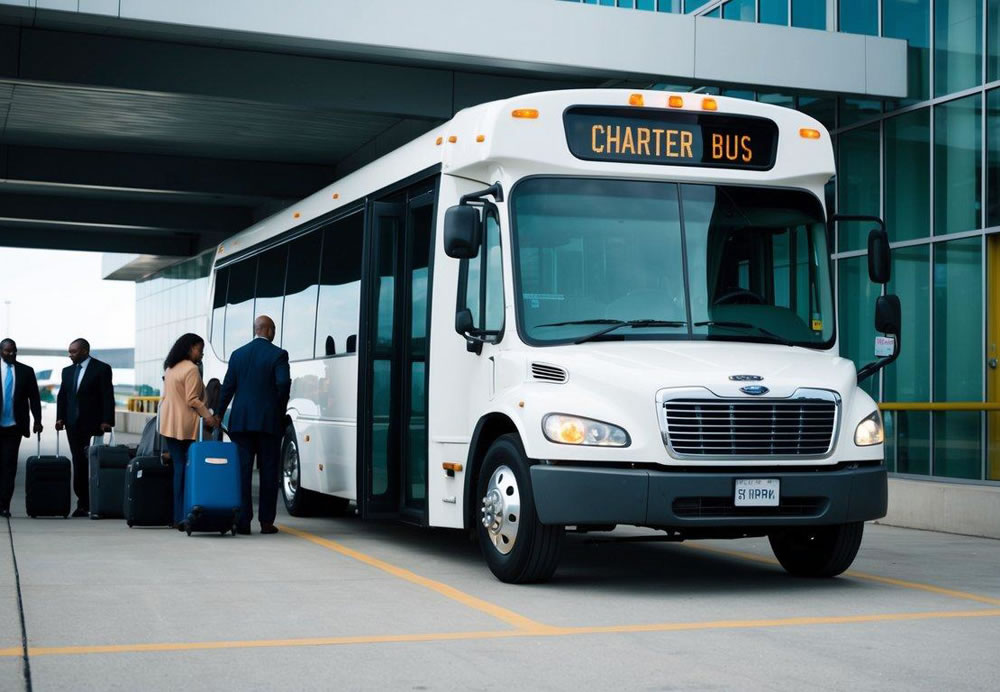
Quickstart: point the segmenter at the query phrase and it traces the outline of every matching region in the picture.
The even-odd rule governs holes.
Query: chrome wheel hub
[[[482,500],[481,519],[491,541],[498,552],[508,554],[515,545],[520,517],[520,499],[518,486],[513,472],[508,466],[504,465],[499,467],[493,472]]]
[[[282,483],[285,496],[289,502],[293,502],[299,486],[299,458],[297,449],[297,445],[295,441],[289,441],[285,449],[285,453],[282,462]]]

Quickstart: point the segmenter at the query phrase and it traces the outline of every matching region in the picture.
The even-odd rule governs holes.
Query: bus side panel
[[[289,408],[293,414],[300,453],[301,483],[303,488],[350,499],[356,499],[357,401],[357,356],[353,354],[291,364],[293,382]]]

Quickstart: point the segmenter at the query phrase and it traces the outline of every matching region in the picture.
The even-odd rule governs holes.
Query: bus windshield
[[[822,206],[813,194],[801,190],[754,187],[575,178],[535,178],[526,179],[515,187],[511,207],[518,322],[523,338],[530,344],[566,343],[602,339],[714,339],[771,342],[826,349],[833,345],[835,322],[829,257]]]

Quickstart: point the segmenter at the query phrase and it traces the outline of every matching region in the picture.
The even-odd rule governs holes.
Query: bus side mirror
[[[476,257],[479,253],[481,224],[478,210],[474,207],[467,205],[457,205],[448,208],[445,215],[444,226],[444,241],[446,254],[450,257],[458,259],[470,259]]]
[[[895,295],[885,295],[877,297],[875,315],[875,325],[876,331],[886,334],[890,334],[898,337],[901,329],[901,307],[899,298]]]
[[[456,332],[465,337],[467,345],[467,351],[479,355],[482,353],[483,347],[485,340],[481,334],[480,330],[476,329],[470,308],[463,308],[458,310],[456,314],[455,325]]]
[[[875,283],[886,284],[890,280],[891,272],[891,253],[887,231],[880,229],[871,229],[868,238],[868,268],[870,280]]]

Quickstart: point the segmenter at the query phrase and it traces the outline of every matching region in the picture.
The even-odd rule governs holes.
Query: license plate
[[[734,506],[741,507],[766,507],[779,505],[779,499],[780,479],[735,479]]]

